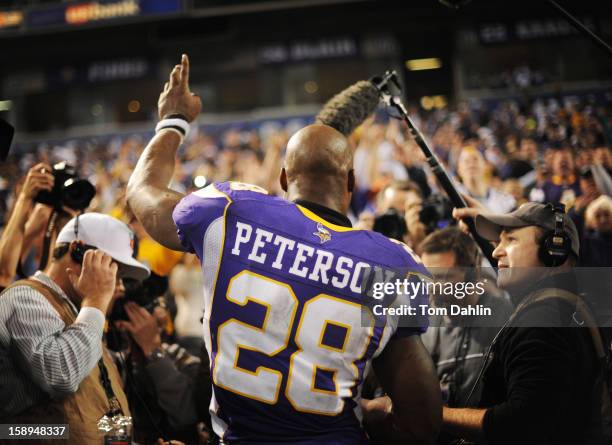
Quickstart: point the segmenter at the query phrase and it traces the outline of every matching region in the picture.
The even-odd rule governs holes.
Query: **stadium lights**
[[[430,110],[434,108],[439,109],[445,108],[448,104],[445,96],[441,95],[434,96],[423,96],[420,100],[421,107],[426,110]]]
[[[141,105],[139,101],[137,100],[131,100],[128,104],[128,111],[131,113],[135,113],[139,111],[141,107]]]
[[[424,58],[422,59],[413,59],[405,61],[406,68],[411,71],[427,70],[440,68],[442,65],[440,58]]]
[[[304,88],[307,93],[311,94],[315,94],[318,90],[319,89],[318,84],[314,81],[308,81],[304,84]]]

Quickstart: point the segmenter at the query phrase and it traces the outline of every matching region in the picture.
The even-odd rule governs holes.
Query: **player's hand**
[[[382,418],[387,416],[392,413],[392,404],[391,399],[387,396],[383,396],[372,399],[362,399],[361,404],[362,410],[370,415],[379,416]]]
[[[144,353],[145,357],[149,357],[155,349],[161,346],[161,341],[160,330],[156,318],[144,308],[132,302],[127,302],[124,307],[130,321],[117,321],[115,325],[121,330],[128,332]]]
[[[185,445],[184,443],[176,440],[171,440],[167,442],[160,438],[159,438],[155,445]]]
[[[118,266],[110,256],[100,250],[87,250],[84,255],[81,271],[79,276],[70,268],[66,269],[70,281],[74,289],[82,298],[82,307],[94,307],[106,314],[110,302],[114,294],[115,289]]]
[[[388,432],[393,431],[393,406],[391,400],[387,395],[370,400],[364,399],[361,400],[361,406],[364,418],[364,421],[367,426],[369,431],[379,435],[383,432]]]
[[[53,188],[54,182],[54,176],[51,174],[52,170],[50,166],[44,163],[38,163],[29,170],[22,188],[21,193],[27,200],[33,200],[40,191],[45,190],[49,191]]]
[[[175,66],[171,72],[169,77],[169,81],[165,83],[164,89],[159,98],[158,105],[159,118],[161,119],[171,114],[180,114],[184,116],[191,122],[195,119],[200,112],[202,107],[201,101],[199,97],[190,91],[189,84],[189,60],[186,54],[182,54],[181,64]]]

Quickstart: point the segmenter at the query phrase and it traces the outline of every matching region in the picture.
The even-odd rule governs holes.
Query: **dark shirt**
[[[198,395],[194,392],[196,387],[195,382],[200,366],[200,358],[191,355],[177,344],[169,344],[163,343],[161,348],[166,355],[156,360],[146,361],[141,357],[121,352],[114,352],[115,360],[124,380],[124,386],[134,423],[134,436],[137,442],[145,444],[154,443],[160,436],[189,443],[196,443],[198,439],[196,425],[199,420],[197,411]]]
[[[580,265],[584,267],[612,267],[612,233],[604,233],[596,231],[585,230],[582,235],[580,247],[581,251],[580,260]]]
[[[505,298],[484,294],[477,303],[492,309],[492,317],[481,317],[484,325],[478,326],[480,319],[476,318],[472,324],[469,319],[456,326],[449,326],[444,324],[440,316],[432,316],[428,331],[421,336],[424,345],[431,355],[435,365],[440,383],[444,403],[450,407],[463,407],[476,406],[480,396],[480,386],[476,388],[469,401],[467,400],[475,383],[480,370],[483,357],[492,341],[502,325],[507,321],[512,311],[511,303]]]
[[[551,298],[529,305],[519,313],[510,327],[504,329],[494,347],[491,362],[484,375],[482,396],[480,406],[489,408],[484,416],[483,427],[485,435],[490,444],[583,444],[590,424],[600,409],[598,402],[594,401],[594,387],[600,369],[597,360],[591,336],[587,328],[569,327],[527,327],[537,325],[556,324],[570,327],[575,308],[565,301],[555,298]]]
[[[612,233],[601,232],[587,229],[585,221],[585,209],[578,211],[574,207],[569,210],[568,214],[574,223],[580,236],[580,254],[578,266],[583,267],[612,267]]]

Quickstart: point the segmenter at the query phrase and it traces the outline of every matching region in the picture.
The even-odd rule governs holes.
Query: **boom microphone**
[[[363,80],[357,82],[336,95],[327,102],[316,117],[316,122],[331,126],[347,137],[372,114],[376,109],[380,101],[380,96],[378,91],[372,82]]]
[[[463,208],[467,207],[467,203],[456,188],[453,182],[441,163],[411,119],[406,108],[398,96],[393,95],[389,86],[390,84],[401,90],[397,75],[395,71],[387,71],[384,76],[373,79],[373,84],[379,93],[385,104],[400,114],[402,119],[407,126],[413,138],[425,156],[432,172],[436,177],[441,187],[445,191],[454,207],[459,208]],[[491,266],[497,267],[497,260],[492,256],[493,250],[493,246],[476,232],[475,224],[473,218],[466,218],[464,221],[475,241],[489,262]]]

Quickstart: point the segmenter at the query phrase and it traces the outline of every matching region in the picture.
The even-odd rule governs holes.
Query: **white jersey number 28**
[[[290,357],[285,396],[296,411],[334,416],[343,411],[345,397],[350,397],[355,383],[359,376],[355,362],[364,358],[372,336],[373,327],[361,327],[361,305],[324,294],[320,294],[305,303],[300,317],[295,335],[295,342],[298,348]],[[229,301],[244,307],[250,300],[267,308],[262,326],[253,326],[232,318],[219,326],[217,333],[217,353],[213,366],[213,380],[216,385],[234,393],[269,404],[277,404],[282,382],[282,372],[261,365],[253,371],[238,367],[240,350],[250,350],[273,356],[284,350],[288,345],[298,306],[298,299],[289,285],[250,271],[242,271],[231,279],[226,295]],[[317,388],[315,382],[318,370],[332,375],[334,390]],[[331,345],[325,343],[324,337],[331,326],[337,337],[344,335],[343,341]]]

